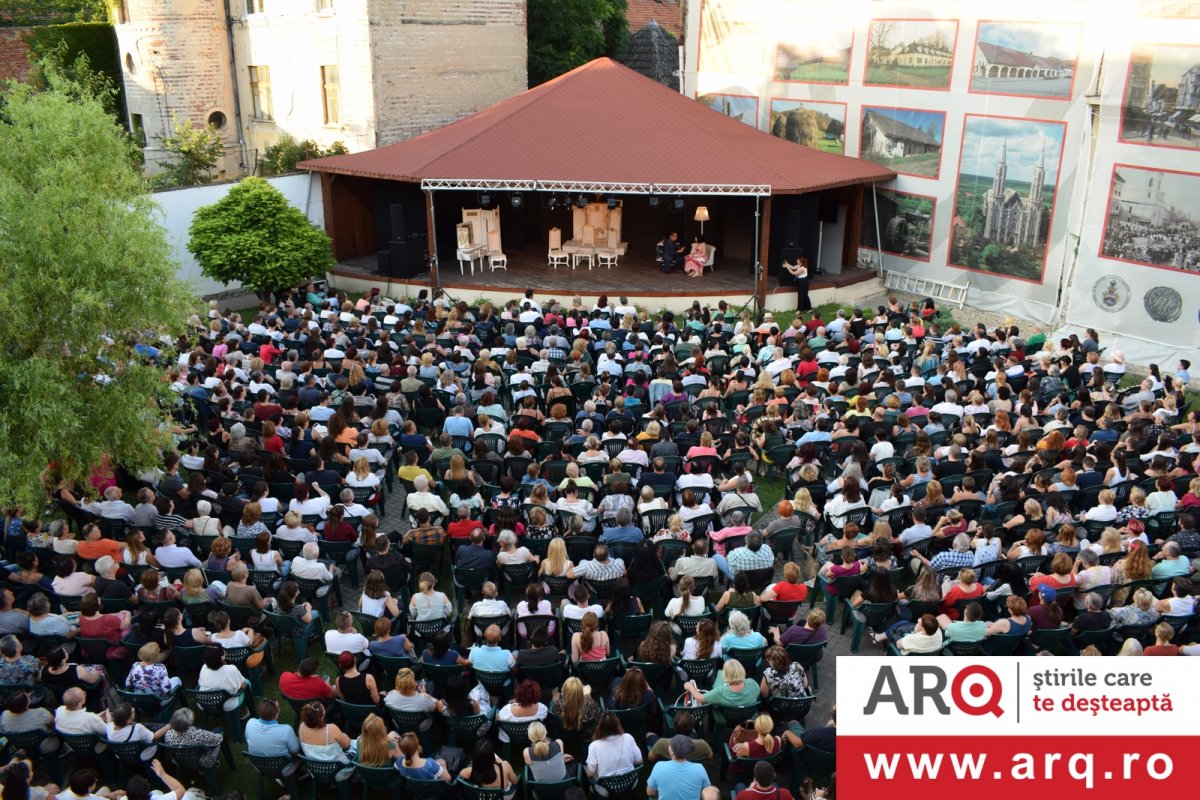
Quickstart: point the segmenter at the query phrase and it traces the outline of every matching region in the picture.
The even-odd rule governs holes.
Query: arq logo
[[[949,716],[951,709],[944,696],[949,683],[949,694],[955,708],[970,716],[994,715],[999,718],[1005,712],[1000,705],[1002,690],[1000,678],[988,667],[977,665],[958,670],[952,681],[948,681],[947,670],[936,666],[911,665],[900,669],[909,673],[911,687],[904,687],[896,669],[890,666],[880,666],[866,706],[863,711],[864,715],[873,715],[881,705],[891,705],[900,716],[936,713]],[[926,711],[927,702],[932,710]]]

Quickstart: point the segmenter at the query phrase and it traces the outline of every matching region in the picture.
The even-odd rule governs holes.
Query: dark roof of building
[[[928,145],[940,146],[939,142],[924,131],[920,129],[907,124],[876,109],[872,109],[866,112],[871,118],[876,126],[892,139],[902,139]]]
[[[677,39],[657,22],[653,20],[632,36],[619,59],[620,63],[639,73],[675,90],[679,89],[679,45]]]
[[[885,181],[895,178],[894,171],[872,162],[796,145],[726,116],[604,57],[432,132],[374,150],[301,162],[300,169],[412,182],[425,180],[578,182],[613,184],[769,186],[773,193],[802,193],[843,186]]]
[[[641,30],[652,21],[657,21],[659,25],[676,38],[680,36],[682,28],[682,6],[680,0],[629,0],[626,14],[629,29],[632,34]]]

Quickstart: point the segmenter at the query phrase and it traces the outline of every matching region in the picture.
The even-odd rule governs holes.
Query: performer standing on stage
[[[794,265],[784,260],[783,267],[794,278],[798,297],[796,309],[800,312],[811,310],[811,303],[809,295],[808,263],[806,257],[800,256]]]

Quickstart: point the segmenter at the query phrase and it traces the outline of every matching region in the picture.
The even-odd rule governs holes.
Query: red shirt
[[[277,356],[282,355],[285,351],[278,348],[269,342],[260,346],[259,357],[265,364],[270,364]]]
[[[825,323],[818,319],[810,319],[805,324],[805,328],[807,332],[812,333],[818,329],[824,327]]]
[[[806,599],[808,592],[808,587],[803,583],[799,583],[793,584],[786,581],[780,581],[773,585],[772,589],[776,596],[776,601],[787,602],[801,602]]]
[[[260,403],[253,404],[254,417],[258,420],[273,419],[277,419],[282,416],[283,410],[280,405],[272,403]]]
[[[332,542],[352,542],[357,540],[358,536],[353,526],[346,522],[342,522],[336,525],[326,525],[323,533],[325,540]]]
[[[1157,645],[1144,648],[1143,656],[1177,656],[1181,653],[1179,647],[1172,644],[1163,646]]]
[[[323,699],[331,697],[333,693],[332,687],[318,676],[302,677],[297,672],[285,672],[280,675],[278,685],[282,694],[289,698],[298,700]]]
[[[945,614],[952,620],[957,620],[960,616],[958,610],[954,607],[954,603],[961,599],[976,598],[985,593],[984,587],[978,583],[972,585],[973,591],[969,592],[963,590],[960,584],[956,582],[953,586],[946,594],[939,609],[941,613]]]
[[[285,452],[285,444],[282,438],[275,434],[274,436],[263,438],[263,449],[275,453],[279,453],[281,454]]]
[[[102,638],[112,643],[118,642],[123,631],[120,617],[115,614],[100,614],[96,619],[81,617],[79,624],[79,634],[87,638]]]
[[[793,800],[793,797],[788,789],[773,787],[768,790],[760,789],[756,783],[747,788],[737,794],[735,800]]]
[[[448,535],[453,539],[469,539],[470,535],[473,530],[483,528],[482,524],[478,520],[467,520],[455,521],[447,526]]]

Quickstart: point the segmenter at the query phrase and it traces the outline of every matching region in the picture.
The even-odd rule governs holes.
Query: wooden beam
[[[434,195],[432,190],[426,190],[425,194],[426,202],[427,230],[427,240],[429,248],[430,262],[430,285],[432,290],[439,288],[439,264],[434,215]]]
[[[866,187],[860,184],[856,187],[847,209],[848,218],[844,237],[842,266],[845,268],[856,267],[858,262],[858,254],[863,216],[862,211]]]
[[[333,186],[336,176],[330,173],[321,172],[320,176],[322,192],[323,216],[327,233],[331,241],[331,251],[335,258],[339,258],[341,253],[341,244],[340,227],[335,212],[335,205],[333,195]]]
[[[757,272],[755,294],[760,319],[765,308],[767,281],[767,275],[769,267],[769,248],[771,229],[772,198],[768,196],[763,199],[761,209],[758,249],[758,258],[759,268]]]

